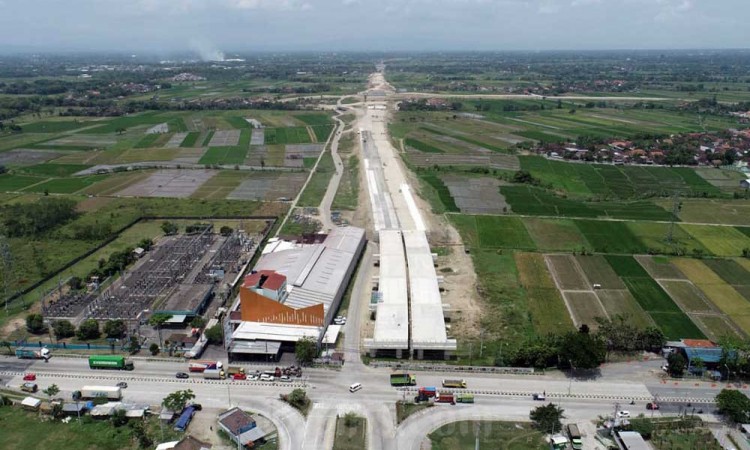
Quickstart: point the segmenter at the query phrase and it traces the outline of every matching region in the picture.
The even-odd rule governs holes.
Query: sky
[[[192,51],[207,53],[218,51],[367,51],[550,50],[746,48],[750,45],[750,28],[746,21],[750,14],[750,0],[0,0],[0,52],[47,51],[104,51],[162,53]]]

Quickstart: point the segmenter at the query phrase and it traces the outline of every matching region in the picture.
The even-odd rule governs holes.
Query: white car
[[[284,382],[291,382],[292,380],[289,376],[285,375],[282,375],[279,380],[279,381]]]
[[[256,375],[249,375],[247,378],[247,380],[252,381],[256,381],[260,378]]]
[[[274,381],[274,377],[270,375],[264,374],[263,373],[260,377],[260,381]]]
[[[617,416],[619,418],[630,418],[631,415],[629,411],[625,410],[621,410],[623,411],[618,411]]]

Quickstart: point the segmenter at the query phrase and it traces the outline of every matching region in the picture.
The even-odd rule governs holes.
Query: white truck
[[[80,399],[91,399],[104,397],[110,400],[122,400],[122,388],[115,386],[83,386],[80,391]]]

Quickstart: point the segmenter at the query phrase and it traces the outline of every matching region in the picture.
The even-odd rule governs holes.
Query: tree
[[[681,353],[677,352],[673,352],[667,359],[668,363],[668,372],[670,376],[676,377],[680,377],[683,375],[687,365],[687,362]]]
[[[530,419],[532,420],[534,427],[541,431],[552,433],[562,430],[561,420],[565,418],[563,409],[552,403],[547,404],[533,409],[530,413]]]
[[[124,321],[119,319],[114,320],[107,320],[103,326],[103,330],[107,337],[110,338],[120,339],[124,336],[127,327]]]
[[[183,410],[189,401],[190,401],[196,398],[192,390],[188,389],[188,390],[175,391],[163,399],[162,404],[166,409],[176,412],[179,412]]]
[[[98,322],[94,319],[87,319],[80,324],[76,336],[81,340],[87,340],[96,339],[100,337],[100,333],[99,326]]]
[[[644,439],[650,439],[652,435],[654,430],[654,426],[652,421],[648,419],[641,417],[636,418],[629,419],[630,430],[637,432],[641,434]]]
[[[55,384],[52,384],[46,389],[42,391],[43,393],[47,395],[50,399],[58,394],[60,391],[59,387]]]
[[[739,391],[723,389],[716,397],[716,403],[720,412],[736,423],[748,423],[750,420],[750,399],[743,393]]]
[[[209,328],[204,331],[206,338],[210,344],[221,344],[223,341],[223,332],[221,324],[217,324],[210,328]]]
[[[298,340],[295,347],[295,352],[296,358],[299,364],[303,365],[310,364],[317,355],[318,350],[317,343],[313,338],[309,337],[305,337]]]
[[[178,227],[175,223],[167,221],[166,221],[162,223],[161,228],[165,235],[172,235],[177,233],[179,228]]]
[[[29,332],[33,334],[40,334],[46,331],[46,326],[45,326],[43,318],[41,314],[29,314],[26,318],[26,327]]]
[[[297,408],[303,408],[308,404],[309,400],[306,395],[306,391],[302,389],[297,388],[292,391],[287,397],[286,395],[286,401],[291,405]]]
[[[519,170],[514,173],[512,181],[516,183],[536,184],[537,180],[527,171],[523,170]]]
[[[70,321],[66,320],[60,320],[53,322],[52,327],[54,332],[57,339],[63,339],[71,337],[75,335],[75,327]]]
[[[160,347],[162,343],[161,328],[163,324],[172,318],[172,314],[158,313],[151,316],[148,321],[149,325],[156,327],[158,332]]]
[[[157,355],[159,353],[160,349],[159,345],[155,343],[152,343],[149,348],[149,350],[153,356]]]
[[[69,279],[67,283],[69,287],[73,290],[79,290],[83,288],[84,286],[83,280],[80,277],[74,276]]]
[[[141,346],[138,337],[136,336],[131,335],[130,338],[129,342],[128,349],[131,353],[136,353],[141,350]]]
[[[351,428],[356,426],[357,425],[357,421],[359,418],[356,414],[356,413],[350,411],[344,415],[344,423],[346,427]]]
[[[206,323],[206,321],[203,317],[199,316],[195,316],[190,323],[191,328],[197,328],[201,329],[205,327]]]
[[[4,341],[0,341],[0,347],[2,347],[6,348],[8,355],[12,357],[13,353],[11,346],[11,342],[10,342],[6,340],[2,340]]]
[[[126,410],[122,409],[117,409],[111,417],[111,421],[114,427],[120,427],[125,425],[128,423],[128,419],[126,415]]]
[[[576,332],[570,332],[563,335],[560,350],[561,363],[570,365],[572,368],[588,370],[596,368],[605,361],[606,353],[606,348],[603,340],[598,337],[588,333]]]
[[[231,227],[225,225],[220,228],[220,234],[223,236],[228,236],[232,234],[233,230]]]

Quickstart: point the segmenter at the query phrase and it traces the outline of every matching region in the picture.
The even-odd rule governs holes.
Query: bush
[[[29,314],[26,318],[26,327],[29,332],[33,334],[40,334],[46,331],[46,326],[45,326],[43,318],[41,314]]]
[[[76,334],[80,340],[87,340],[96,339],[100,337],[99,325],[97,321],[93,319],[88,319],[81,323]]]
[[[52,325],[55,335],[57,339],[63,339],[71,337],[75,335],[75,327],[70,321],[66,320],[60,320],[58,321],[54,321]]]
[[[103,328],[104,332],[108,338],[114,338],[119,339],[123,337],[126,331],[126,325],[123,320],[116,319],[118,320],[107,320],[105,323]]]
[[[155,356],[159,353],[160,349],[159,350],[159,345],[155,343],[152,343],[149,348],[149,350],[153,356]]]

